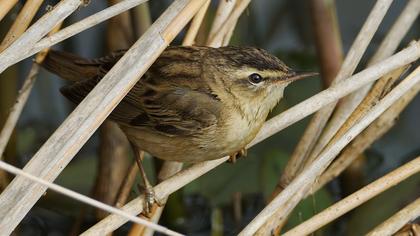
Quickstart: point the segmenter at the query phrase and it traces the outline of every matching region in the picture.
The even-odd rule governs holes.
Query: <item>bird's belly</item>
[[[249,129],[248,123],[237,121],[235,126],[230,126],[221,128],[219,127],[209,131],[191,136],[174,136],[172,137],[152,132],[144,128],[127,128],[121,127],[126,134],[128,138],[134,145],[156,157],[165,160],[183,162],[198,162],[217,159],[229,155],[233,154],[241,149],[255,137],[250,137],[254,131]]]

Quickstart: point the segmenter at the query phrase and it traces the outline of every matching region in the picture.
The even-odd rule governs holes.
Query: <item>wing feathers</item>
[[[187,83],[191,80],[200,79],[200,67],[194,67],[194,78],[185,78],[185,67],[179,75],[171,68],[176,68],[176,61],[158,60],[149,71],[139,81],[114,110],[109,117],[122,125],[147,128],[168,136],[179,135],[193,135],[216,125],[221,109],[221,102],[204,83]],[[122,52],[110,56],[94,60],[83,60],[72,55],[53,53],[45,66],[55,73],[57,68],[65,68],[66,73],[70,70],[74,71],[66,75],[58,74],[64,77],[81,77],[92,76],[86,79],[65,78],[76,82],[61,89],[62,94],[73,102],[80,103],[122,55]],[[197,51],[191,50],[188,60],[196,59],[198,62],[200,58],[195,58],[191,55],[200,56]],[[174,53],[173,48],[167,53],[162,54],[165,58]],[[81,68],[87,68],[87,72]]]

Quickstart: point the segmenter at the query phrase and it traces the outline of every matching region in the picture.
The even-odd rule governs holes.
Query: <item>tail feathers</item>
[[[98,74],[98,64],[93,63],[89,60],[80,57],[71,53],[52,50],[50,50],[45,59],[41,65],[43,67],[49,71],[61,77],[66,80],[75,82],[80,81],[94,77]]]

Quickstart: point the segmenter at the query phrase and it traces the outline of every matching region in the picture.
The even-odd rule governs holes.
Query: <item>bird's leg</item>
[[[245,157],[247,156],[247,150],[246,148],[242,148],[242,149],[229,156],[229,158],[228,162],[231,163],[235,163],[238,158]]]
[[[158,205],[160,205],[159,201],[156,198],[154,190],[148,179],[142,163],[143,156],[143,152],[134,145],[132,145],[134,153],[135,153],[135,157],[142,179],[144,185],[145,203],[144,212],[147,214],[151,213],[153,206],[154,202]]]

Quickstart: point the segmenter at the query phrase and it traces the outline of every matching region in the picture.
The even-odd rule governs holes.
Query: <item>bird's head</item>
[[[307,77],[316,75],[318,73],[300,73],[293,70],[284,64],[281,60],[262,49],[250,47],[230,47],[222,47],[208,52],[206,65],[210,68],[205,73],[211,78],[209,82],[215,84],[219,89],[219,93],[224,93],[233,97],[245,104],[249,103],[253,105],[257,104],[266,110],[271,110],[278,102],[282,98],[284,88],[292,82]]]

